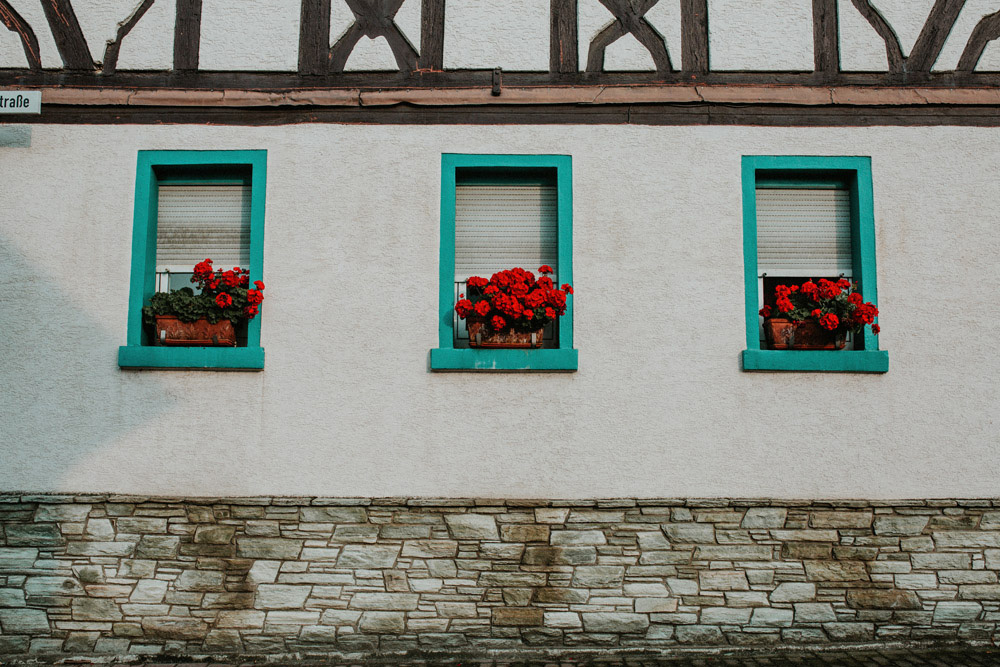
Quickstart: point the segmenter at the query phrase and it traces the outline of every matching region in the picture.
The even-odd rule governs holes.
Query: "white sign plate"
[[[0,91],[0,114],[41,114],[41,91]]]

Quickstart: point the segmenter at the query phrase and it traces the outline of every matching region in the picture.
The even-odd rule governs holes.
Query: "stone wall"
[[[0,655],[41,654],[208,655],[447,650],[473,652],[497,649],[574,648],[662,649],[682,645],[794,644],[891,640],[994,640],[1000,613],[1000,500],[824,501],[621,499],[587,501],[268,498],[185,499],[120,496],[47,496],[0,495]]]

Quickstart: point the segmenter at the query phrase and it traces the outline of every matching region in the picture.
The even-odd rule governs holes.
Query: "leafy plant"
[[[558,290],[549,276],[554,270],[546,264],[539,268],[541,276],[537,278],[529,271],[519,268],[496,272],[489,280],[475,275],[466,281],[468,298],[462,295],[454,308],[461,319],[482,320],[489,331],[498,333],[510,330],[523,333],[538,331],[565,313],[567,296],[573,294],[572,285],[564,284]]]
[[[872,303],[863,301],[862,296],[848,280],[842,279],[836,282],[820,279],[815,283],[811,280],[799,285],[778,285],[775,289],[776,304],[773,310],[769,304],[760,309],[760,315],[766,318],[783,318],[798,322],[813,320],[825,330],[837,333],[845,332],[860,333],[866,325],[871,325],[873,334],[879,334],[880,328],[875,319],[878,315],[878,308]]]
[[[195,265],[191,281],[202,291],[197,295],[192,288],[186,287],[166,293],[156,293],[151,297],[149,305],[143,308],[144,323],[152,324],[157,316],[174,316],[184,322],[193,322],[203,318],[214,324],[223,319],[228,319],[235,325],[252,319],[258,314],[263,298],[264,283],[256,280],[252,289],[249,285],[249,270],[236,267],[230,270],[213,269],[211,258]]]

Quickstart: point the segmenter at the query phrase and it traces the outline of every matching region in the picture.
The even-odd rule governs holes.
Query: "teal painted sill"
[[[147,346],[119,346],[118,365],[124,369],[173,369],[238,370],[262,370],[264,366],[264,349],[260,347],[169,347]]]
[[[887,373],[889,365],[888,351],[833,351],[769,350],[748,349],[743,351],[743,371],[786,371]]]
[[[577,371],[578,351],[574,349],[538,349],[534,350],[506,349],[489,350],[485,349],[467,349],[438,348],[430,350],[430,360],[431,370],[444,371]]]

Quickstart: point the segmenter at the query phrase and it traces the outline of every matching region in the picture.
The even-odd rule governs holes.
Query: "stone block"
[[[328,609],[323,612],[321,619],[321,623],[326,625],[341,626],[354,626],[358,621],[362,612],[358,611],[338,609]]]
[[[304,507],[299,510],[302,522],[309,523],[330,523],[339,524],[346,523],[355,524],[368,523],[367,511],[360,507]]]
[[[263,628],[265,617],[265,612],[256,610],[244,610],[221,611],[218,616],[215,626],[219,628],[244,629],[258,629]]]
[[[675,630],[675,636],[678,642],[682,644],[702,645],[713,645],[725,643],[725,638],[720,628],[712,625],[678,625]]]
[[[589,598],[589,591],[585,589],[561,588],[543,588],[535,590],[534,599],[537,603],[544,604],[583,604],[587,602]]]
[[[27,596],[71,596],[84,594],[84,589],[76,579],[68,577],[38,576],[27,577],[24,586],[24,591]]]
[[[389,633],[390,634],[402,634],[405,630],[405,614],[401,612],[373,611],[365,611],[361,616],[358,629],[362,632],[377,634]]]
[[[900,538],[899,542],[901,551],[906,552],[930,552],[934,550],[934,540],[929,536],[920,535],[922,536]]]
[[[691,561],[691,551],[645,551],[640,556],[640,564],[645,565],[664,565],[687,564]]]
[[[199,525],[196,530],[194,537],[194,542],[198,544],[210,544],[225,545],[231,543],[236,531],[236,527],[229,525]]]
[[[933,539],[938,548],[960,547],[965,548],[980,548],[989,547],[993,548],[1000,547],[1000,531],[946,531],[942,532],[933,532]]]
[[[855,561],[831,561],[805,560],[804,565],[807,577],[811,581],[837,581],[841,582],[860,581],[868,581],[869,577],[864,563]]]
[[[57,546],[64,544],[65,540],[56,523],[34,523],[24,524],[8,523],[5,527],[8,545],[12,547]]]
[[[71,632],[66,638],[61,650],[67,653],[88,653],[93,651],[97,641],[100,637],[100,632]]]
[[[91,509],[91,505],[87,504],[63,504],[39,504],[36,510],[34,517],[34,522],[82,522],[86,520]]]
[[[216,570],[192,570],[184,570],[175,582],[175,588],[179,591],[195,591],[199,592],[218,591],[222,590],[224,579],[224,572]]]
[[[631,597],[670,597],[670,591],[663,583],[655,582],[649,583],[624,583],[624,595]]]
[[[815,623],[836,622],[837,618],[831,603],[797,603],[793,605],[794,607],[794,619],[796,623]]]
[[[379,526],[374,524],[342,524],[335,527],[333,535],[333,541],[343,543],[351,542],[362,543],[372,543],[376,542],[379,532]]]
[[[874,640],[874,636],[875,632],[873,623],[863,622],[837,622],[835,623],[824,623],[823,628],[831,640],[845,642],[864,642]]]
[[[0,573],[12,570],[16,570],[31,569],[38,555],[38,548],[16,548],[0,547]]]
[[[569,513],[569,509],[555,508],[535,508],[535,522],[542,524],[562,524],[566,522]]]
[[[699,572],[700,587],[702,591],[712,590],[717,591],[732,591],[736,590],[745,591],[749,590],[749,586],[745,572],[741,571],[713,570],[703,570]]]
[[[634,609],[636,613],[669,613],[677,611],[679,602],[678,598],[668,598],[657,597],[653,598],[636,598],[634,605]]]
[[[510,607],[524,607],[529,605],[533,597],[534,589],[528,588],[504,588],[502,591],[504,603]]]
[[[236,653],[241,652],[243,648],[239,632],[235,630],[214,629],[209,631],[204,640],[204,646],[206,650],[217,652],[232,653]]]
[[[106,518],[89,519],[86,523],[85,532],[89,538],[105,541],[112,541],[115,536],[115,532],[110,520]]]
[[[782,582],[770,594],[770,602],[808,602],[814,600],[816,596],[816,585],[812,583]]]
[[[293,626],[314,625],[318,623],[320,618],[320,612],[316,611],[276,611],[270,610],[266,612],[265,625],[265,631],[267,634],[269,626]],[[280,632],[286,632],[289,630],[277,630]]]
[[[493,515],[470,513],[466,514],[448,514],[444,517],[452,538],[457,539],[473,539],[499,541],[499,536],[495,519]]]
[[[582,627],[582,622],[578,613],[572,612],[544,612],[543,617],[545,627],[572,629],[577,629]]]
[[[16,588],[0,588],[0,608],[5,608],[26,607],[24,590]]]
[[[839,541],[839,535],[836,530],[801,529],[803,530],[774,530],[770,531],[773,538],[785,542],[835,542]]]
[[[254,607],[258,609],[298,609],[303,607],[311,589],[309,585],[261,584],[257,586]]]
[[[832,556],[832,544],[822,543],[802,543],[790,542],[781,545],[781,557],[787,560],[801,560],[812,559],[829,560]]]
[[[178,551],[180,541],[178,536],[155,535],[143,535],[137,546],[135,553],[138,558],[153,559],[167,559],[174,558]]]
[[[126,598],[132,593],[132,584],[97,584],[86,586],[86,594],[92,597],[122,598]]]
[[[550,540],[552,545],[557,546],[584,546],[588,545],[593,546],[607,544],[607,540],[603,531],[599,530],[560,530],[551,532]]]
[[[479,559],[502,560],[512,560],[520,562],[525,548],[524,543],[502,542],[479,542]]]
[[[661,531],[645,531],[636,534],[641,551],[668,550],[672,547],[669,542]]]
[[[683,596],[698,595],[699,591],[699,585],[697,579],[667,578],[667,584],[673,596]]]
[[[981,585],[963,585],[959,586],[959,599],[964,600],[977,600],[1000,601],[1000,584],[985,584]]]
[[[674,543],[684,543],[711,544],[715,542],[715,530],[714,525],[710,524],[688,523],[670,524],[663,526],[669,540]]]
[[[624,577],[624,567],[616,566],[588,566],[577,567],[572,580],[572,585],[577,587],[592,588],[603,588],[614,587],[622,585]]]
[[[540,608],[526,607],[492,607],[492,624],[495,626],[514,626],[518,627],[543,626],[543,610]]]
[[[944,570],[944,569],[961,570],[970,569],[971,565],[971,558],[969,553],[918,553],[911,556],[911,561],[914,568],[919,569]]]
[[[337,562],[337,568],[357,568],[366,569],[389,568],[393,567],[400,552],[400,545],[368,545],[350,544],[345,546]]]
[[[298,559],[304,541],[295,539],[244,537],[239,537],[237,541],[237,556],[242,558],[286,560]]]
[[[620,523],[624,521],[624,511],[604,510],[578,509],[571,509],[568,521],[570,523]]]
[[[766,593],[761,591],[747,591],[743,592],[739,591],[729,592],[724,593],[727,606],[736,608],[747,607],[765,607],[769,605]]]
[[[895,587],[902,589],[936,589],[938,584],[936,574],[894,574]]]
[[[544,547],[528,546],[523,556],[523,563],[527,565],[583,565],[596,563],[597,557],[596,547]]]
[[[148,638],[169,640],[192,641],[204,639],[208,631],[208,625],[199,619],[174,617],[144,617],[141,622],[144,633]]]
[[[478,616],[476,604],[471,602],[435,602],[437,613],[444,618],[475,618]]]
[[[504,586],[525,587],[540,587],[546,584],[546,573],[524,572],[482,572],[479,577],[479,586],[493,586],[500,587]]]
[[[941,601],[936,604],[933,616],[933,623],[958,623],[978,620],[982,610],[982,605],[976,602],[963,602]]]
[[[135,578],[136,579],[150,578],[154,576],[156,567],[156,561],[150,560],[142,560],[130,559],[123,561],[118,573],[121,577]]]
[[[894,589],[855,589],[847,591],[847,602],[849,606],[855,609],[916,610],[922,609],[922,605],[917,595],[912,591],[906,591]]]
[[[353,609],[387,611],[408,611],[417,609],[419,595],[398,593],[364,593],[360,592],[354,594],[350,601],[349,608]]]
[[[446,559],[433,559],[426,562],[429,574],[434,577],[449,578],[453,578],[457,576],[457,568],[454,560]]]
[[[267,583],[275,583],[281,565],[280,561],[272,561],[258,560],[253,564],[248,573],[247,578],[248,583],[254,583],[258,584]]]
[[[727,560],[732,561],[771,560],[773,556],[773,547],[761,545],[724,545],[722,546],[699,546],[695,548],[694,560],[701,560],[718,561]]]
[[[650,625],[649,616],[644,614],[617,612],[586,612],[581,615],[586,632],[601,633],[628,633],[645,631]]]
[[[905,560],[901,561],[880,560],[868,563],[869,570],[871,575],[882,574],[906,574],[912,571],[912,567],[910,562]]]
[[[67,555],[74,556],[85,556],[89,557],[96,556],[130,557],[135,550],[136,543],[131,541],[113,542],[71,542],[67,545],[66,550]]]
[[[701,610],[701,615],[700,622],[705,625],[744,625],[749,623],[752,611],[752,609],[748,608],[708,607]]]
[[[386,590],[389,592],[409,592],[410,589],[406,572],[402,570],[386,570],[383,574]]]
[[[785,523],[787,515],[787,508],[749,508],[746,512],[741,523],[741,527],[745,529],[773,529],[782,528]]]
[[[785,643],[794,644],[809,644],[828,643],[829,639],[823,630],[818,628],[786,628],[781,631],[781,638]]]
[[[550,529],[548,525],[526,524],[522,525],[518,524],[512,525],[510,524],[500,525],[500,536],[502,541],[509,542],[519,542],[523,543],[532,542],[548,542],[550,538]]]
[[[986,568],[997,570],[1000,569],[1000,549],[986,549],[984,552]],[[2,554],[0,554],[0,572],[2,569]],[[0,549],[0,553],[4,550]]]
[[[254,606],[255,598],[255,594],[251,592],[222,592],[218,593],[206,593],[202,602],[202,608],[207,609],[248,609]]]
[[[776,627],[788,627],[792,625],[793,621],[793,611],[790,609],[768,608],[757,608],[753,610],[750,624],[755,626]]]
[[[866,529],[872,525],[873,517],[873,512],[869,511],[819,511],[810,513],[809,524],[810,528],[851,529]]]
[[[72,616],[75,621],[120,621],[123,617],[121,612],[113,600],[109,599],[87,598],[73,598],[72,603]]]
[[[44,635],[50,632],[48,617],[44,610],[21,608],[2,608],[0,612],[0,635],[14,635],[18,634],[35,635]]]
[[[298,560],[303,561],[322,561],[335,562],[339,556],[341,551],[339,547],[329,548],[303,547],[303,548]]]
[[[125,517],[116,519],[116,527],[118,533],[136,534],[142,535],[162,533],[166,533],[167,529],[167,519],[158,517]]]
[[[990,584],[997,583],[998,580],[996,572],[989,570],[942,570],[938,572],[938,579],[943,584],[953,584],[957,585],[966,584]]]
[[[928,523],[929,517],[925,516],[877,516],[874,521],[874,531],[876,535],[893,536],[901,536],[920,535]]]
[[[431,529],[430,525],[416,524],[381,524],[379,534],[382,539],[426,539],[430,537]]]
[[[449,540],[408,540],[403,543],[402,554],[403,558],[453,558],[457,555],[458,545],[457,541]]]

